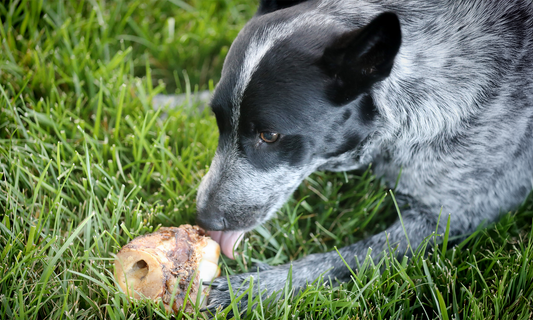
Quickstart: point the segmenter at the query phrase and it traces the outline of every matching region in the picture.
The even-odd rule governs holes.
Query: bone
[[[139,299],[147,298],[156,301],[161,300],[168,311],[179,312],[185,303],[185,312],[191,312],[195,310],[194,306],[199,296],[199,308],[205,307],[208,295],[208,287],[201,284],[204,282],[208,283],[220,275],[218,260],[220,253],[220,248],[217,243],[205,235],[204,231],[197,226],[183,225],[179,227],[163,228],[154,233],[138,237],[126,245],[117,253],[115,263],[115,278],[119,287],[132,298]],[[189,286],[192,281],[188,301],[184,301]]]

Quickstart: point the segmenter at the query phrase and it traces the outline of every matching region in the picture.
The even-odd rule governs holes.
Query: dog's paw
[[[214,315],[217,310],[221,310],[229,306],[232,301],[232,297],[235,299],[246,293],[244,297],[237,303],[238,309],[243,311],[246,310],[248,301],[247,297],[248,293],[250,277],[254,277],[252,273],[240,274],[229,276],[231,286],[231,291],[227,278],[223,276],[215,279],[211,284],[211,288],[209,293],[208,304],[206,308],[208,310]]]
[[[255,266],[257,271],[253,272],[229,276],[229,285],[228,278],[224,277],[217,278],[212,282],[209,296],[207,309],[213,314],[218,310],[225,308],[232,304],[232,299],[236,302],[239,312],[244,313],[248,308],[249,295],[252,294],[251,302],[261,294],[264,300],[272,296],[276,292],[284,288],[287,277],[287,269],[280,267],[271,267],[265,264],[259,264]],[[250,290],[250,285],[253,281],[253,290]]]

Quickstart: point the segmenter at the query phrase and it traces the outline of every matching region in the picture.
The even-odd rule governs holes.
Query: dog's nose
[[[219,214],[211,214],[207,215],[199,213],[197,214],[196,221],[197,225],[206,230],[213,231],[223,231],[225,228],[225,220],[222,214],[218,213]]]

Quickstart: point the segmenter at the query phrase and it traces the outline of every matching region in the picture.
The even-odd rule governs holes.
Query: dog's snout
[[[196,219],[196,223],[202,228],[206,230],[213,231],[221,231],[225,230],[226,226],[225,219],[222,213],[217,211],[211,212],[207,212],[198,212]]]
[[[211,169],[203,179],[198,191],[197,200],[197,210],[196,223],[202,228],[209,231],[223,231],[226,227],[226,223],[223,210],[221,210],[217,204],[216,194],[211,193],[213,173]]]

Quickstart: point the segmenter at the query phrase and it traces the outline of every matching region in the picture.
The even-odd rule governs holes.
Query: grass
[[[196,187],[208,168],[217,143],[216,122],[208,110],[200,111],[188,102],[183,108],[154,111],[150,102],[155,94],[209,89],[217,81],[223,59],[233,38],[255,10],[255,2],[242,0],[208,1],[193,0],[143,1],[18,0],[0,3],[0,319],[171,319],[161,306],[148,301],[132,302],[116,288],[113,278],[113,253],[134,237],[153,231],[160,227],[194,222]],[[279,302],[257,301],[258,308],[239,318],[254,319],[530,319],[533,315],[533,199],[528,199],[519,210],[504,216],[500,222],[484,227],[454,248],[448,244],[444,234],[428,238],[426,245],[434,245],[428,255],[416,254],[412,259],[399,261],[387,256],[380,261],[360,260],[360,268],[353,270],[353,282],[342,284],[318,281],[293,298],[288,286]],[[222,260],[228,274],[247,271],[253,262],[280,264],[316,252],[329,251],[384,229],[397,215],[391,196],[368,171],[364,173],[317,173],[308,178],[280,212],[278,218],[251,232],[241,246],[244,255],[235,261]],[[178,314],[178,320],[205,316]],[[236,308],[235,304],[220,312],[219,318]]]

